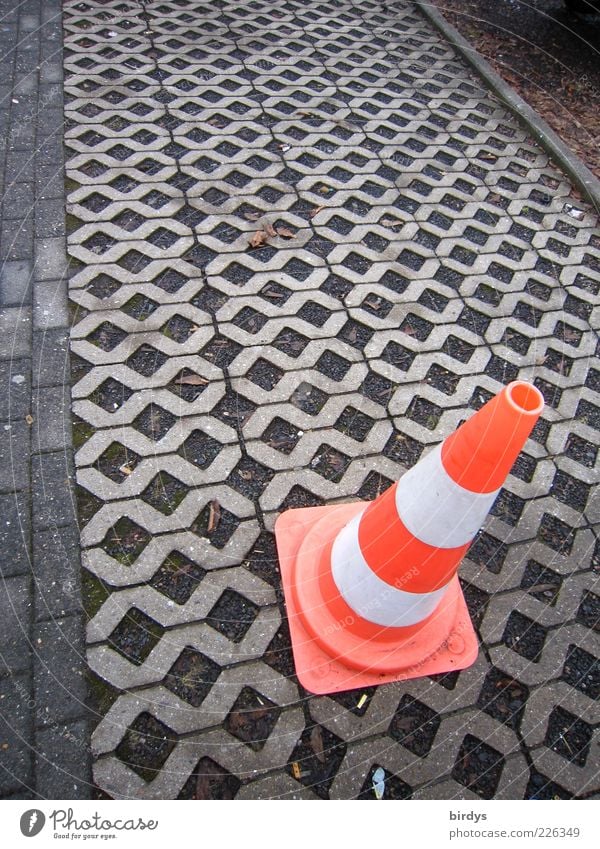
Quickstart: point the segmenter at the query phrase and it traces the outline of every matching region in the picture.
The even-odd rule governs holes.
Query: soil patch
[[[444,17],[478,50],[492,66],[545,120],[596,176],[600,178],[600,148],[598,141],[600,126],[600,64],[597,59],[600,48],[600,14],[580,15],[568,10],[562,0],[536,0],[501,2],[489,0],[432,0]]]

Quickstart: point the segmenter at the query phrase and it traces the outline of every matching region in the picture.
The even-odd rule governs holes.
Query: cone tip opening
[[[506,397],[510,405],[522,415],[536,417],[540,415],[544,407],[544,399],[542,393],[532,384],[525,381],[514,381],[506,387]]]

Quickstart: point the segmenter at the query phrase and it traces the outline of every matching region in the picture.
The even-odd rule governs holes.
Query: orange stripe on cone
[[[370,568],[385,582],[399,589],[415,593],[431,592],[444,586],[450,581],[469,547],[468,543],[459,547],[445,549],[429,545],[421,541],[408,530],[398,515],[395,499],[397,485],[393,485],[366,509],[359,526],[359,540],[362,553]]]
[[[442,458],[445,468],[452,479],[466,489],[476,492],[490,492],[501,487],[531,432],[544,406],[543,397],[535,387],[522,381],[516,381],[484,405],[476,414],[445,440],[442,449]]]

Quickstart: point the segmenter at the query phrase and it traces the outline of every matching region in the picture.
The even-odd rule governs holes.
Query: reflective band
[[[446,590],[446,586],[429,593],[422,594],[407,592],[393,587],[380,579],[367,564],[361,552],[358,539],[358,529],[362,512],[347,524],[337,536],[332,547],[331,558],[332,573],[336,586],[349,607],[359,616],[375,624],[391,627],[409,626],[420,622],[432,613],[439,603]]]
[[[420,541],[439,548],[455,548],[469,543],[480,528],[500,490],[489,493],[478,493],[467,490],[452,480],[444,468],[441,456],[441,445],[438,445],[415,466],[399,479],[396,491],[396,505],[400,518],[408,530]]]

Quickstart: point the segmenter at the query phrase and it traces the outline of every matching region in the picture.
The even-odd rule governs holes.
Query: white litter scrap
[[[577,220],[581,220],[584,218],[585,212],[582,210],[567,203],[564,205],[563,210],[565,212],[571,217],[575,218]]]
[[[373,774],[372,781],[372,785],[376,798],[379,800],[383,799],[385,791],[385,771],[382,767],[378,767]]]

